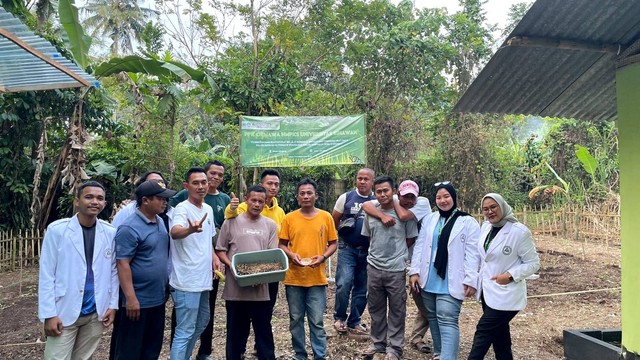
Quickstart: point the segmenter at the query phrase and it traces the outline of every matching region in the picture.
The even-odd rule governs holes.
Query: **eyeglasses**
[[[490,205],[492,206],[482,208],[482,212],[486,213],[490,212],[494,212],[494,214],[499,207],[498,205]]]
[[[433,185],[436,187],[442,185],[447,185],[451,183],[450,181],[445,181],[441,182],[438,182]]]

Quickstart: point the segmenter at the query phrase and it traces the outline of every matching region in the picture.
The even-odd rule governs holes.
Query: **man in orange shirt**
[[[284,216],[279,236],[280,240],[279,247],[286,253],[289,259],[290,267],[284,281],[289,309],[291,335],[293,348],[295,353],[293,358],[297,360],[307,359],[308,354],[305,348],[305,341],[304,318],[307,317],[309,324],[311,345],[315,360],[326,358],[326,333],[324,329],[323,316],[326,305],[326,288],[328,284],[325,273],[325,260],[334,253],[337,247],[337,234],[332,216],[327,212],[316,208],[315,203],[318,197],[317,190],[317,184],[312,180],[307,178],[298,183],[296,195],[300,208]]]

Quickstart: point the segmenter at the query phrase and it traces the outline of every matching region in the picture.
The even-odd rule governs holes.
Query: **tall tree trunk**
[[[259,68],[258,53],[258,18],[257,14],[261,9],[262,4],[259,5],[258,9],[254,9],[254,0],[250,0],[251,12],[251,26],[253,41],[253,53],[254,57],[253,59],[252,80],[251,89],[253,89],[255,95],[259,87],[259,79],[258,72]],[[253,95],[250,95],[248,102],[247,115],[258,115],[253,113]]]
[[[41,176],[45,158],[44,152],[47,145],[47,130],[48,124],[51,119],[50,117],[46,117],[43,122],[39,144],[37,150],[36,161],[36,165],[33,182],[32,203],[30,208],[31,214],[31,228],[35,228],[41,208],[41,204],[39,196],[39,189],[41,181]]]

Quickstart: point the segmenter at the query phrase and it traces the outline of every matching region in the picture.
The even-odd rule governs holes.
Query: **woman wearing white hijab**
[[[526,278],[536,272],[540,266],[539,258],[533,240],[532,235],[528,228],[517,220],[513,214],[512,209],[499,194],[491,193],[484,196],[481,203],[483,213],[486,219],[482,226],[480,239],[478,245],[481,262],[478,279],[477,298],[481,300],[484,312],[477,325],[473,344],[468,360],[476,360],[483,359],[492,344],[497,360],[513,360],[509,323],[517,313],[526,307]]]

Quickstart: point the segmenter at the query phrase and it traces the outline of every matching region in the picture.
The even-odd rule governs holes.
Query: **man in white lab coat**
[[[39,307],[38,311],[40,320],[44,322],[44,328],[47,338],[44,359],[90,359],[97,347],[104,328],[113,322],[118,302],[118,279],[116,270],[114,237],[116,230],[108,223],[96,218],[106,205],[104,188],[99,182],[87,181],[79,187],[75,197],[74,204],[78,212],[75,216],[56,221],[49,225],[44,237],[40,262],[38,297]]]

